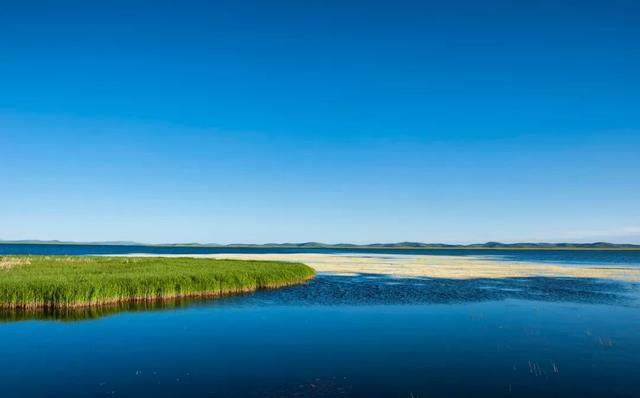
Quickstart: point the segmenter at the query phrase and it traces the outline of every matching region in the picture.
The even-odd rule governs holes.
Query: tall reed
[[[181,297],[206,297],[253,291],[259,289],[280,287],[303,282],[313,277],[314,270],[302,263],[204,259],[172,257],[95,257],[73,256],[0,256],[0,264],[5,264],[0,269],[0,307],[18,309],[80,307],[132,301],[148,301]]]

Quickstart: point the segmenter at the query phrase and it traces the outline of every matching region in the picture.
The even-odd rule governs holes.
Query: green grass
[[[66,308],[189,297],[211,297],[253,291],[259,289],[280,287],[304,282],[314,276],[314,271],[304,264],[283,262],[224,260],[168,257],[101,257],[64,256],[2,256],[0,260],[0,309]]]

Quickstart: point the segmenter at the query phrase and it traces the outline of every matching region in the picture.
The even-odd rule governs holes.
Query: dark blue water
[[[640,285],[593,279],[551,278],[542,277],[462,280],[418,278],[390,278],[378,275],[341,276],[321,275],[305,285],[207,301],[176,301],[144,306],[131,305],[66,313],[0,313],[0,397],[440,397],[463,396],[486,397],[529,397],[552,396],[585,397],[640,397]],[[67,248],[63,250],[98,250],[85,247]],[[586,261],[597,264],[600,253]]]
[[[146,246],[124,245],[74,245],[68,244],[60,245],[38,244],[0,244],[0,254],[82,255],[126,254],[139,253],[162,254],[204,254],[227,253],[356,253],[434,255],[459,256],[489,256],[498,260],[553,263],[572,265],[592,264],[606,266],[619,265],[640,267],[640,250],[542,250],[444,249],[312,249],[298,248],[294,249],[278,248],[241,248],[187,247]]]

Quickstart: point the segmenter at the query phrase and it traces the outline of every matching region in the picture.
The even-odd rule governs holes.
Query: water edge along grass
[[[212,297],[286,286],[301,283],[313,277],[316,272],[305,264],[273,261],[218,260],[213,259],[146,257],[35,256],[1,256],[0,261],[0,309],[68,308],[140,301],[149,301],[187,297]]]

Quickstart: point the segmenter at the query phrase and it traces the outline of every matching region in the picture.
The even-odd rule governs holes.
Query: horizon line
[[[564,246],[587,247],[591,246],[628,247],[640,247],[640,243],[614,243],[603,241],[582,242],[560,241],[542,241],[538,242],[528,241],[509,242],[491,241],[471,243],[453,243],[406,241],[388,242],[358,243],[341,242],[335,243],[315,242],[317,241],[293,242],[243,243],[239,242],[231,243],[173,242],[154,243],[122,240],[88,241],[60,240],[53,239],[49,240],[33,239],[14,239],[8,240],[0,239],[0,244],[36,244],[103,245],[142,246],[192,246],[215,247],[231,247],[254,246],[258,247],[277,246],[310,246],[335,247],[339,246],[356,247],[450,247],[480,247],[503,246]]]

